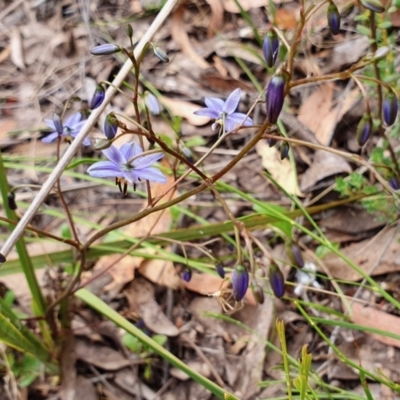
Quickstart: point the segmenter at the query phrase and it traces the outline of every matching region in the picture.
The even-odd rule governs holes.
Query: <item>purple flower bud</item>
[[[7,198],[8,202],[8,206],[10,209],[15,211],[17,209],[17,205],[15,199],[15,194],[14,192],[10,192],[9,194],[8,192]]]
[[[330,3],[328,7],[327,14],[327,18],[329,27],[332,33],[332,34],[336,35],[339,33],[340,29],[340,25],[341,19],[338,8],[337,7],[334,3]]]
[[[396,176],[392,176],[389,180],[389,183],[392,188],[392,189],[397,190],[399,190],[400,189],[400,185],[399,181]]]
[[[249,284],[249,275],[247,270],[244,266],[240,265],[237,265],[233,272],[232,278],[232,282],[233,296],[236,301],[241,301],[244,297],[248,288]]]
[[[92,111],[93,110],[97,108],[101,105],[104,100],[105,96],[105,90],[103,85],[102,84],[98,84],[96,87],[95,91],[89,103],[89,107]]]
[[[223,264],[219,264],[216,266],[216,270],[219,276],[223,279],[225,278],[225,270]]]
[[[145,96],[145,102],[146,106],[151,113],[151,114],[155,115],[159,115],[161,112],[160,106],[158,100],[156,96],[149,92],[146,92],[144,96]]]
[[[379,13],[383,13],[385,10],[385,8],[382,3],[378,0],[360,0],[362,5],[366,8],[374,12]]]
[[[169,59],[167,55],[161,48],[154,46],[153,47],[153,51],[157,58],[159,58],[162,62],[167,63],[169,62]]]
[[[285,86],[286,81],[284,76],[281,74],[275,74],[271,79],[268,85],[266,95],[266,111],[267,117],[270,123],[275,124],[283,107],[284,102]]]
[[[189,282],[191,280],[192,276],[192,270],[190,268],[186,268],[183,272],[182,274],[182,278],[185,282]]]
[[[373,124],[372,119],[370,115],[366,114],[367,115],[364,115],[359,124],[357,128],[357,142],[360,147],[364,146],[370,137],[372,133],[373,128]]]
[[[292,245],[292,251],[295,263],[299,268],[303,268],[304,266],[304,260],[303,260],[301,252],[298,246],[296,245]]]
[[[273,292],[276,297],[280,298],[284,295],[285,289],[285,283],[283,275],[281,271],[277,265],[273,263],[272,263],[269,268],[269,275],[270,285]]]
[[[280,45],[278,37],[275,31],[276,30],[271,29],[267,34],[264,40],[263,45],[263,52],[264,58],[268,67],[270,68],[274,66],[276,62],[279,51],[279,45]]]
[[[290,146],[288,142],[284,141],[281,143],[280,150],[280,156],[281,160],[283,160],[288,157],[289,149],[290,151]]]
[[[268,142],[269,147],[272,147],[276,145],[277,141],[277,139],[267,139],[267,144]]]
[[[106,117],[104,125],[104,132],[107,139],[112,140],[116,135],[118,128],[118,120],[114,114],[110,112]]]
[[[0,252],[0,262],[1,264],[6,262],[6,257],[2,254]]]
[[[393,125],[397,117],[398,111],[398,100],[396,96],[393,92],[389,92],[391,93],[388,93],[383,102],[383,119],[387,126],[389,126]]]
[[[53,123],[56,131],[60,136],[63,135],[63,127],[61,119],[59,115],[55,113],[54,112],[53,119]]]
[[[109,55],[117,53],[121,51],[121,48],[118,46],[114,44],[106,43],[108,44],[103,44],[95,47],[90,51],[91,53],[92,54],[96,56],[103,55]]]
[[[258,284],[254,284],[251,288],[253,295],[258,304],[263,304],[265,299],[264,293],[262,289]]]
[[[142,330],[146,328],[145,321],[144,323],[143,319],[139,319],[135,324],[135,325],[138,329]]]

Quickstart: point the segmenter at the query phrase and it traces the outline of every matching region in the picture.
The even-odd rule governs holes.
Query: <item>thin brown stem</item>
[[[52,234],[36,228],[30,225],[26,226],[26,230],[30,231],[38,235],[39,236],[45,237],[62,243],[67,244],[76,248],[79,249],[80,245],[74,241],[69,239],[64,239],[60,237],[56,236]],[[0,221],[3,221],[9,224],[15,225],[19,222],[18,221],[14,221],[9,219],[5,217],[0,216]]]
[[[61,202],[65,212],[71,231],[76,243],[80,244],[79,238],[76,229],[73,219],[68,206],[65,200],[63,193],[62,194],[61,183],[60,178],[58,178],[56,184],[56,190]],[[58,137],[57,146],[57,164],[60,158],[60,148],[62,137],[60,136]]]
[[[171,200],[157,206],[153,206],[152,208],[148,208],[142,211],[130,218],[114,223],[98,232],[83,245],[82,249],[86,250],[95,242],[106,234],[114,230],[141,219],[150,214],[164,209],[170,207],[183,201],[190,197],[203,191],[210,186],[204,181],[202,184],[191,190]],[[257,133],[242,149],[225,167],[208,179],[213,183],[220,179],[223,176],[239,162],[255,145],[262,137],[268,127],[268,123],[266,120]]]

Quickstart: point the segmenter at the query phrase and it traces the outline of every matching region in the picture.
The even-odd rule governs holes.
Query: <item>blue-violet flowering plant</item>
[[[238,106],[241,96],[241,91],[238,87],[228,97],[225,102],[218,98],[205,98],[205,103],[207,107],[194,112],[194,114],[211,118],[215,120],[212,126],[213,130],[217,129],[219,124],[223,128],[224,132],[229,132],[239,125],[248,126],[252,126],[254,124],[251,118],[246,116],[246,114],[235,112]]]
[[[112,145],[101,152],[108,158],[108,161],[99,161],[92,165],[87,171],[92,177],[101,178],[115,177],[118,185],[121,189],[121,183],[124,183],[124,194],[126,194],[126,186],[127,182],[133,184],[134,188],[137,183],[142,180],[146,180],[155,182],[164,183],[167,181],[165,176],[160,170],[150,165],[162,158],[164,154],[159,152],[142,155],[143,151],[140,146],[133,142],[129,142],[118,148]]]
[[[47,126],[53,130],[53,131],[43,138],[41,139],[43,143],[50,143],[56,140],[60,135],[66,142],[70,143],[79,133],[81,129],[85,122],[85,120],[82,115],[82,114],[78,112],[73,114],[66,119],[66,121],[62,123],[62,131],[63,132],[59,133],[59,123],[55,124],[54,120],[48,119],[43,120]],[[89,146],[91,143],[89,138],[85,138],[83,142],[83,146]]]

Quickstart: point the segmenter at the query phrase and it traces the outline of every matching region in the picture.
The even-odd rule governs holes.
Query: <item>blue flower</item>
[[[104,87],[101,83],[97,85],[94,93],[89,103],[89,106],[90,110],[93,110],[97,108],[101,105],[104,100],[105,96],[105,89]]]
[[[164,153],[156,153],[140,156],[143,151],[137,144],[131,142],[123,145],[119,149],[112,145],[101,152],[110,160],[96,162],[87,171],[92,177],[101,178],[115,177],[118,185],[124,184],[124,193],[126,193],[126,186],[127,182],[131,183],[135,186],[139,181],[144,180],[163,183],[166,183],[166,178],[162,172],[156,168],[149,166],[164,156]]]
[[[59,136],[63,137],[66,142],[70,143],[79,133],[81,129],[85,122],[85,120],[82,115],[80,112],[70,115],[65,122],[60,125],[61,123],[62,122],[48,119],[44,120],[45,124],[53,131],[43,138],[42,139],[42,143],[50,143],[57,139]],[[83,142],[83,146],[89,146],[91,143],[89,138],[85,138]],[[60,135],[60,126],[62,127],[62,132]]]
[[[206,98],[205,101],[207,108],[203,108],[194,112],[194,114],[215,119],[215,123],[211,126],[214,131],[218,125],[223,126],[225,132],[229,132],[239,125],[250,126],[254,125],[252,119],[244,114],[235,112],[239,103],[241,95],[241,89],[235,89],[229,96],[225,102],[218,98]]]

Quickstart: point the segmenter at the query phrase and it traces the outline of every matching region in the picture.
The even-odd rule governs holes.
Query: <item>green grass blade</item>
[[[33,306],[36,316],[43,316],[45,313],[45,302],[37,280],[31,260],[27,251],[23,237],[16,242],[16,248],[19,258],[20,264],[26,277],[33,300]],[[6,175],[6,171],[4,167],[2,155],[0,150],[0,189],[4,207],[7,218],[13,221],[18,221],[15,211],[11,210],[8,204],[9,184]],[[10,226],[11,231],[15,226]]]
[[[55,363],[52,359],[50,351],[46,348],[41,340],[30,330],[23,324],[21,322],[11,309],[1,297],[0,299],[0,340],[8,346],[10,346],[22,352],[31,354],[50,368],[53,372],[57,372],[57,367]]]

